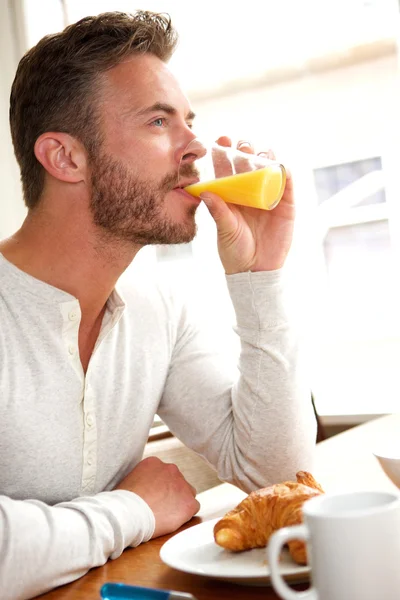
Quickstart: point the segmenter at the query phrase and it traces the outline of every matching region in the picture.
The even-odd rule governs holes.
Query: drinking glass
[[[267,210],[275,208],[281,199],[285,188],[286,178],[286,170],[282,164],[265,156],[243,152],[232,147],[222,146],[214,142],[208,143],[196,138],[186,148],[182,156],[179,171],[179,184],[190,194],[197,197],[204,192],[212,192],[218,195],[225,202]]]

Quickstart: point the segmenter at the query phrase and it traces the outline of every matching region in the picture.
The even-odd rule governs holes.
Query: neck
[[[83,213],[72,205],[61,215],[56,215],[42,205],[29,213],[21,228],[10,238],[0,243],[0,251],[4,257],[26,273],[74,296],[80,301],[83,321],[93,322],[99,317],[119,277],[129,265],[141,247],[119,241],[113,240],[92,223],[91,215]]]

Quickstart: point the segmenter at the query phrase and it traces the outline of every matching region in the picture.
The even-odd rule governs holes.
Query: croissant
[[[302,506],[305,501],[324,492],[322,488],[310,473],[300,470],[296,475],[297,482],[289,481],[277,484],[252,492],[235,508],[227,513],[214,527],[214,537],[217,544],[225,548],[236,552],[248,549],[266,546],[271,535],[277,529],[302,522]],[[304,542],[297,540],[289,541],[289,552],[295,562],[299,564],[307,564],[306,548]]]

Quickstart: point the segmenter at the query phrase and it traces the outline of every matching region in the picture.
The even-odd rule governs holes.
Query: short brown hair
[[[97,131],[96,93],[99,74],[115,66],[132,54],[151,53],[167,63],[175,48],[177,37],[169,16],[145,11],[138,11],[133,14],[118,12],[110,12],[84,18],[56,34],[46,36],[23,56],[19,64],[12,87],[10,101],[10,125],[15,154],[19,164],[25,202],[28,208],[34,208],[38,202],[43,189],[45,170],[34,155],[34,145],[38,137],[46,131],[65,132],[79,139],[85,146],[90,156],[98,142]]]

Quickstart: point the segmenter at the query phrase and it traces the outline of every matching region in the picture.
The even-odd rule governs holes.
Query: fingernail
[[[242,140],[238,142],[238,147],[244,147],[242,146],[250,147],[250,143],[246,141],[242,141]]]

